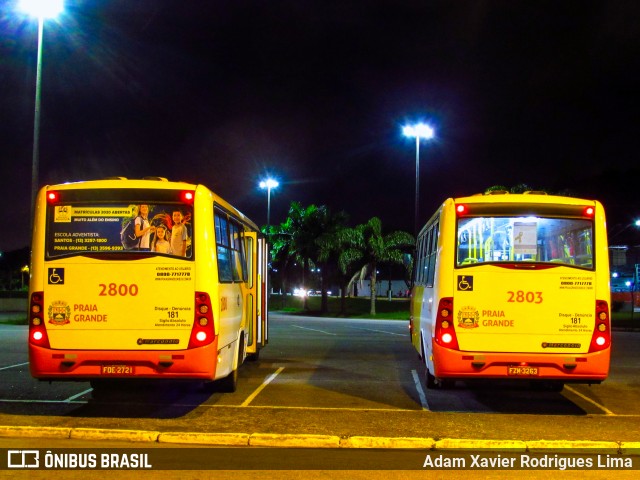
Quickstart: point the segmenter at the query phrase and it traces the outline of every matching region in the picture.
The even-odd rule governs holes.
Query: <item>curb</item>
[[[448,438],[437,440],[430,438],[404,437],[376,437],[360,436],[342,437],[330,435],[299,434],[235,433],[160,432],[156,431],[74,428],[11,426],[0,426],[0,437],[21,438],[49,438],[99,441],[104,440],[116,440],[129,442],[204,445],[220,447],[267,447],[357,449],[414,449],[441,451],[490,450],[496,451],[542,453],[569,449],[573,453],[592,453],[596,451],[603,454],[638,455],[640,451],[640,442],[536,440],[527,441],[511,440],[457,439]]]

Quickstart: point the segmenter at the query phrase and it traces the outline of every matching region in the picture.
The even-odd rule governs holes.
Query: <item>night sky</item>
[[[352,225],[379,215],[385,228],[413,231],[415,174],[415,141],[401,136],[405,122],[426,121],[436,130],[436,139],[421,144],[420,218],[423,223],[446,197],[478,193],[493,185],[523,184],[603,200],[611,226],[620,229],[640,215],[640,113],[640,1],[463,1],[341,0],[337,1],[149,0],[67,0],[64,14],[45,23],[39,184],[47,184],[115,176],[160,176],[207,185],[262,226],[266,223],[266,193],[258,188],[259,180],[270,174],[282,183],[272,194],[271,223],[283,221],[291,201],[320,204],[349,213]],[[30,194],[38,21],[17,11],[17,0],[0,0],[0,152],[5,204],[1,252],[24,247],[30,242]]]

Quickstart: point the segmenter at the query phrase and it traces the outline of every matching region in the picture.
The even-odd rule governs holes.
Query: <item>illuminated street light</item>
[[[415,190],[414,224],[414,234],[418,234],[419,202],[419,155],[420,139],[428,140],[434,137],[434,129],[428,125],[421,123],[417,124],[403,127],[403,134],[407,137],[416,139],[416,161]]]
[[[267,207],[267,234],[269,233],[270,227],[270,204],[271,190],[276,188],[280,185],[277,181],[271,178],[267,178],[265,181],[261,181],[259,185],[261,189],[267,189],[267,200],[268,198]]]
[[[38,19],[38,37],[37,60],[36,83],[34,123],[32,162],[31,205],[31,213],[34,213],[35,202],[38,186],[39,154],[39,140],[41,95],[42,57],[44,20],[47,18],[54,18],[62,12],[64,7],[64,0],[20,0],[19,7],[22,11]]]

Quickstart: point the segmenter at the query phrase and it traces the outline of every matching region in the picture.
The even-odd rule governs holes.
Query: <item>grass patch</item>
[[[19,325],[28,325],[27,318],[27,314],[20,312],[10,312],[4,313],[0,312],[0,324]]]
[[[634,329],[640,329],[640,312],[622,311],[612,312],[612,326],[617,328]]]
[[[321,296],[308,297],[306,311],[303,306],[303,298],[290,296],[271,295],[269,305],[269,311],[305,316],[385,319],[409,321],[409,299],[397,299],[377,298],[376,303],[376,316],[370,315],[370,299],[362,297],[351,297],[345,299],[345,315],[341,311],[341,299],[337,297],[328,297],[328,310],[327,314],[321,314]]]

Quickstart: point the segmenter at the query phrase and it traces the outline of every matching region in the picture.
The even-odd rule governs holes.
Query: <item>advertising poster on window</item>
[[[56,205],[49,212],[47,231],[47,254],[49,258],[76,254],[117,253],[143,251],[188,258],[192,256],[191,241],[192,237],[193,211],[191,206],[180,204],[94,204],[90,205]]]
[[[534,222],[514,222],[513,235],[513,248],[514,254],[524,254],[535,255],[537,251],[537,224]]]

